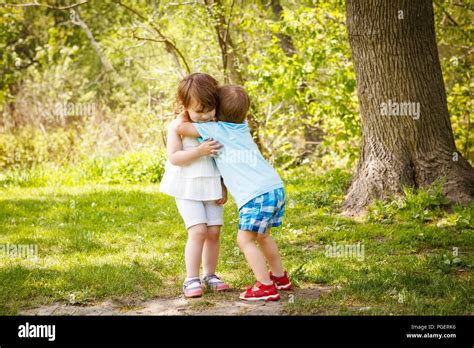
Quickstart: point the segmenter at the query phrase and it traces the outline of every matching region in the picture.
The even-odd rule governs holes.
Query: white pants
[[[215,201],[197,201],[193,200],[181,199],[176,198],[177,207],[185,223],[186,229],[198,224],[206,224],[209,226],[223,225],[223,207],[216,204]]]

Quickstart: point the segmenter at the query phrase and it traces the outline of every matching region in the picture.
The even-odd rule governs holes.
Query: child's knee
[[[206,239],[207,235],[207,226],[204,224],[199,224],[189,228],[188,231],[189,237],[193,238],[194,239],[202,240]]]
[[[219,241],[220,237],[220,231],[219,229],[215,229],[209,228],[207,229],[207,233],[206,240],[208,241],[215,242]]]
[[[263,243],[270,239],[270,237],[268,233],[263,234],[259,233],[258,232],[257,238],[257,242],[259,243]]]
[[[240,248],[241,248],[247,244],[249,243],[253,243],[257,237],[256,238],[256,233],[248,231],[239,231],[238,235],[237,236],[237,242]]]

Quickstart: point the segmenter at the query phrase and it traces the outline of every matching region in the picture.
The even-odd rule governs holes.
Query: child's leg
[[[255,243],[255,241],[257,238],[257,233],[255,232],[244,230],[239,230],[238,235],[237,241],[240,248],[244,254],[257,280],[258,281],[264,284],[271,284],[272,282],[270,278],[268,273],[264,254],[262,252]]]
[[[203,251],[203,247],[206,239],[207,233],[207,224],[198,224],[188,228],[188,237],[185,249],[185,258],[187,278],[199,277],[199,273],[201,261],[201,256]]]
[[[207,222],[207,235],[203,251],[202,259],[204,276],[215,274],[219,254],[220,238],[220,232],[223,221],[223,207],[215,203],[215,201],[206,201],[204,205]]]
[[[274,199],[273,206],[275,209],[270,219],[264,234],[259,233],[257,241],[261,248],[264,254],[269,265],[273,275],[277,277],[284,277],[284,270],[282,264],[281,258],[278,247],[274,240],[270,235],[270,228],[274,226],[281,226],[285,207],[284,198],[284,188],[273,191]]]
[[[268,228],[265,234],[258,234],[257,241],[260,246],[273,274],[277,276],[283,276],[284,272],[279,251],[277,245],[273,239],[270,235],[270,228]]]
[[[185,258],[187,278],[199,277],[202,252],[207,233],[207,221],[204,202],[184,199],[176,199],[177,207],[184,221],[188,233],[188,237],[185,249]]]
[[[230,288],[228,284],[227,284],[222,280],[215,274],[218,260],[219,253],[220,237],[220,233],[221,225],[214,225],[212,226],[208,226],[207,231],[207,237],[204,245],[202,262],[203,264],[203,273],[204,275],[203,280],[207,287],[208,288],[214,291],[224,291]]]
[[[208,226],[206,239],[204,245],[202,257],[203,271],[203,275],[210,275],[215,274],[216,270],[219,253],[220,241],[220,230],[221,226]]]

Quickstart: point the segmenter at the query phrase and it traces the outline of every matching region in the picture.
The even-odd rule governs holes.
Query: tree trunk
[[[474,195],[474,170],[456,149],[448,111],[445,91],[435,37],[433,8],[431,0],[392,0],[388,1],[372,0],[347,0],[346,6],[348,34],[355,68],[362,129],[361,142],[361,152],[356,174],[346,197],[345,210],[348,214],[360,213],[373,198],[384,199],[401,192],[403,185],[414,187],[427,187],[440,177],[445,179],[444,192],[451,201],[463,203],[471,201]]]

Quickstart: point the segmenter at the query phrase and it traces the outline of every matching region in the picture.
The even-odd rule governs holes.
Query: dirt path
[[[298,289],[288,292],[282,292],[280,301],[264,302],[245,302],[238,299],[239,291],[232,291],[216,294],[207,294],[203,297],[199,299],[192,299],[188,300],[183,297],[163,298],[156,298],[148,301],[142,302],[107,301],[91,305],[73,305],[59,302],[49,305],[44,305],[36,308],[21,310],[18,315],[124,315],[239,315],[279,315],[284,314],[284,305],[290,302],[302,299],[306,300],[317,299],[322,293],[329,292],[332,288],[325,286],[313,286],[308,288]]]

